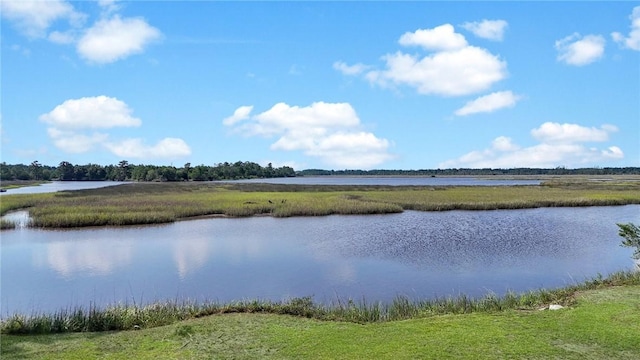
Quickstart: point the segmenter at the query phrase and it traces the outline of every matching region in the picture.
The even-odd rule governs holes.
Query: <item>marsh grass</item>
[[[33,220],[29,226],[47,228],[58,228],[92,226],[111,226],[165,223],[186,219],[207,216],[244,217],[258,215],[268,215],[276,217],[384,214],[401,212],[405,210],[431,211],[517,209],[545,207],[609,206],[614,205],[640,204],[640,182],[616,183],[551,183],[540,186],[501,186],[497,187],[479,186],[470,187],[378,186],[302,185],[227,183],[136,183],[97,189],[72,191],[49,194],[13,195],[3,196],[0,205],[0,214],[4,216],[8,211],[27,208]]]
[[[6,230],[7,229],[14,229],[16,228],[16,224],[14,222],[3,219],[0,219],[0,229]]]
[[[481,298],[473,298],[463,295],[416,301],[407,297],[399,296],[390,303],[376,302],[367,302],[364,298],[358,301],[351,299],[344,300],[338,299],[330,305],[315,304],[311,297],[294,298],[287,301],[277,302],[265,300],[247,300],[222,304],[211,302],[170,301],[157,303],[145,306],[133,305],[118,305],[102,309],[94,306],[65,309],[52,314],[12,315],[0,323],[0,334],[41,334],[71,332],[92,332],[149,328],[171,324],[183,320],[219,314],[238,313],[265,313],[295,316],[323,320],[362,323],[383,322],[418,318],[446,314],[492,313],[512,310],[517,311],[532,311],[552,303],[567,306],[574,305],[577,292],[615,286],[640,285],[640,271],[613,273],[607,277],[599,276],[581,283],[562,288],[549,290],[544,289],[518,294],[510,292],[501,297],[494,294],[488,294]]]

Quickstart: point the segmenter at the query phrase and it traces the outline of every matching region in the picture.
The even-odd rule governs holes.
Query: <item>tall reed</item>
[[[414,300],[400,296],[389,303],[377,302],[368,302],[364,298],[358,301],[338,299],[331,304],[325,305],[314,303],[311,297],[294,298],[287,301],[277,302],[265,300],[253,300],[233,302],[222,304],[212,302],[168,301],[143,306],[137,305],[119,305],[101,308],[91,305],[87,308],[79,307],[61,310],[52,314],[37,313],[32,315],[14,314],[0,322],[0,334],[43,334],[47,333],[128,330],[166,325],[187,319],[218,314],[233,313],[268,313],[297,316],[323,320],[365,323],[401,320],[444,314],[462,314],[478,312],[489,313],[512,310],[532,310],[551,303],[566,305],[574,305],[576,292],[612,286],[633,285],[640,285],[640,271],[616,272],[606,277],[598,276],[589,280],[562,288],[549,290],[543,289],[518,294],[510,292],[501,297],[491,293],[481,298],[473,298],[463,295],[423,300]]]
[[[14,229],[16,228],[16,224],[13,222],[8,220],[2,219],[0,219],[0,229],[6,230],[7,229]]]

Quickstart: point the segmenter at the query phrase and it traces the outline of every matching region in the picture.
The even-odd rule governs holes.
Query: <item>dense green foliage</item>
[[[622,246],[635,248],[633,258],[640,261],[640,226],[636,225],[632,223],[626,224],[617,224],[619,228],[619,235],[624,238],[621,244]]]
[[[87,180],[96,181],[106,180],[131,181],[185,181],[189,180],[200,181],[301,176],[339,175],[344,176],[492,176],[499,175],[503,176],[568,175],[640,175],[640,168],[636,167],[612,168],[588,168],[568,169],[561,167],[551,169],[533,168],[492,169],[471,169],[467,168],[453,169],[391,170],[335,170],[309,169],[295,172],[293,168],[286,166],[275,168],[270,164],[264,167],[252,162],[221,163],[214,166],[198,165],[193,167],[189,162],[179,169],[173,166],[135,165],[124,160],[115,165],[102,166],[97,164],[75,165],[63,160],[58,166],[47,166],[35,161],[28,165],[22,164],[11,165],[4,162],[0,163],[0,180],[44,180],[83,181]]]
[[[102,166],[97,164],[76,165],[63,161],[56,167],[42,165],[37,160],[28,165],[21,164],[9,165],[4,162],[0,164],[0,180],[4,181],[11,180],[51,180],[74,181],[185,181],[191,180],[196,181],[227,180],[259,178],[287,177],[295,176],[295,171],[290,167],[286,166],[275,168],[270,164],[264,167],[252,162],[221,163],[214,166],[199,165],[193,166],[188,162],[181,168],[170,166],[140,165],[130,164],[124,160],[117,165]]]

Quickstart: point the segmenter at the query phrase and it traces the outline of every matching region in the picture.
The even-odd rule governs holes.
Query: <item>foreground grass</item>
[[[400,296],[390,303],[347,300],[328,305],[315,304],[310,297],[292,299],[284,302],[262,301],[258,300],[233,302],[228,304],[187,302],[179,303],[171,301],[144,306],[118,305],[105,308],[81,307],[66,309],[50,314],[16,314],[0,320],[0,333],[5,334],[40,334],[74,332],[89,332],[151,328],[170,324],[183,320],[217,314],[236,313],[267,313],[283,315],[291,315],[321,320],[366,323],[402,320],[442,314],[487,313],[518,309],[535,309],[551,303],[572,306],[577,292],[616,286],[640,286],[640,271],[616,272],[605,278],[601,276],[575,285],[550,290],[542,289],[521,294],[509,293],[502,297],[490,294],[478,299],[463,296],[421,300],[413,300]]]
[[[284,358],[343,359],[380,358],[407,359],[412,358],[435,359],[508,359],[515,358],[538,359],[640,359],[640,321],[640,285],[609,287],[575,293],[574,303],[568,308],[557,311],[519,310],[515,309],[489,313],[433,315],[401,321],[381,322],[362,324],[321,320],[270,314],[225,314],[192,319],[166,326],[136,331],[19,336],[4,335],[0,338],[2,359],[94,359],[99,358],[122,359],[167,359],[226,358],[241,359]]]
[[[410,186],[401,187],[385,186],[334,186],[212,183],[137,183],[97,189],[47,194],[11,195],[3,196],[0,205],[0,215],[12,210],[28,208],[33,220],[31,226],[48,228],[165,223],[202,216],[240,216],[269,215],[279,217],[302,216],[316,216],[338,214],[379,214],[399,212],[405,210],[438,211],[459,209],[470,210],[515,209],[560,206],[596,206],[640,204],[640,181],[592,182],[586,180],[578,182],[550,182],[542,186],[514,186],[432,187]]]

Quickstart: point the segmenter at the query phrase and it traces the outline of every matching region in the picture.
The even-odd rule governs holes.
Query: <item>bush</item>
[[[630,223],[627,224],[617,224],[619,228],[619,235],[625,239],[621,242],[621,246],[628,247],[635,247],[635,251],[633,255],[633,259],[640,260],[640,226]]]

